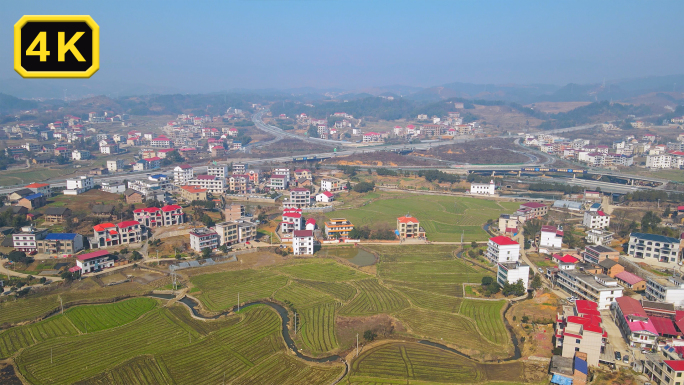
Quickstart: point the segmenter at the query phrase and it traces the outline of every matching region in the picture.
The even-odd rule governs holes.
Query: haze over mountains
[[[417,101],[429,102],[457,97],[468,99],[499,100],[524,104],[539,102],[596,101],[606,100],[643,102],[656,98],[662,101],[678,104],[684,87],[684,74],[615,80],[608,80],[603,83],[555,85],[547,84],[481,84],[454,82],[426,88],[403,85],[381,86],[347,90],[339,88],[320,88],[307,87],[278,89],[274,88],[262,89],[253,89],[239,88],[223,90],[206,90],[206,93],[233,93],[283,96],[292,95],[312,100],[327,99],[350,100],[372,96],[383,96],[402,97]],[[97,79],[77,80],[32,80],[12,78],[0,81],[0,92],[23,99],[65,99],[72,100],[97,95],[106,95],[113,98],[136,95],[161,94],[181,94],[189,92],[179,88],[163,86],[153,86],[136,83],[97,81]]]

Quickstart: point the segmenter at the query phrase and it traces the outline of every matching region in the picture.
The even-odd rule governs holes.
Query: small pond
[[[345,259],[354,264],[360,267],[373,265],[376,261],[375,256],[371,253],[359,248],[353,247],[340,247],[328,248],[321,250],[321,253],[328,256],[335,256],[340,258]]]

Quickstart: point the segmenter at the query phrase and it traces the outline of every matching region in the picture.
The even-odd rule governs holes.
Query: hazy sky
[[[319,0],[297,1],[280,0],[206,1],[23,1],[3,1],[0,5],[0,80],[20,76],[12,70],[13,25],[23,14],[90,14],[101,27],[101,69],[92,79],[171,86],[190,92],[216,91],[234,88],[338,87],[349,89],[396,84],[430,86],[453,82],[498,83],[582,83],[621,78],[683,73],[684,53],[684,32],[681,21],[684,10],[684,1],[455,1],[347,1]]]

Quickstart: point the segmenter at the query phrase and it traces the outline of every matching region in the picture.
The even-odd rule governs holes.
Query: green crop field
[[[233,383],[237,385],[266,384],[291,385],[306,384],[330,384],[343,373],[344,369],[339,366],[317,366],[307,365],[293,357],[284,353],[280,353],[274,355],[253,368],[250,371]]]
[[[71,322],[82,332],[92,332],[122,325],[134,320],[156,307],[158,302],[155,299],[142,297],[114,303],[102,305],[82,306],[70,309],[65,313]]]
[[[354,280],[367,278],[368,276],[353,269],[334,262],[324,261],[313,259],[305,262],[278,268],[278,271],[298,279],[322,281],[327,282],[336,282]]]
[[[515,362],[500,364],[484,364],[475,362],[462,356],[433,347],[417,343],[395,342],[381,345],[365,351],[352,363],[347,383],[352,384],[391,384],[462,383],[470,384],[488,381],[504,381],[508,384],[521,383],[525,382],[523,362]]]
[[[505,301],[482,301],[465,299],[461,307],[461,314],[474,319],[480,332],[489,340],[497,344],[506,344],[510,338],[503,322],[502,311]]]
[[[351,302],[340,309],[340,314],[353,316],[364,315],[369,315],[396,311],[409,306],[408,301],[402,296],[396,292],[383,286],[376,279],[366,279],[355,283],[359,290],[359,293]]]
[[[210,311],[219,311],[228,309],[237,305],[238,297],[238,292],[240,295],[240,302],[247,302],[265,298],[270,298],[276,290],[287,284],[287,277],[268,271],[261,271],[247,270],[243,271],[234,271],[193,276],[190,281],[203,292],[197,297]]]
[[[417,217],[427,234],[428,239],[434,241],[460,241],[460,235],[465,232],[464,241],[485,241],[489,235],[480,227],[490,219],[497,219],[500,214],[513,212],[519,207],[519,203],[511,202],[500,202],[478,198],[464,197],[450,197],[430,195],[411,194],[409,198],[404,194],[383,194],[381,198],[358,208],[343,210],[338,210],[327,214],[328,218],[345,218],[349,220],[355,225],[360,226],[386,223],[393,229],[396,225],[396,218],[409,213]]]
[[[335,301],[332,297],[319,291],[297,282],[291,282],[290,284],[280,289],[275,293],[274,298],[277,300],[293,306],[297,309],[314,306],[318,304]]]
[[[461,306],[462,299],[440,294],[437,294],[424,291],[403,286],[399,286],[400,282],[398,285],[392,285],[393,289],[403,294],[411,301],[412,305],[426,309],[449,312],[454,313],[458,313]]]
[[[300,316],[301,328],[298,324],[298,334],[306,347],[311,351],[315,353],[329,352],[338,347],[338,342],[334,332],[336,304],[332,303],[328,303],[320,305],[306,308],[300,311]]]
[[[356,295],[356,291],[355,287],[351,285],[346,283],[324,282],[301,280],[297,282],[299,282],[307,286],[317,290],[328,294],[334,297],[339,300],[346,301],[350,300]]]
[[[95,377],[76,383],[76,385],[96,385],[119,384],[141,385],[156,384],[171,384],[170,376],[161,368],[153,356],[139,356],[122,364]]]

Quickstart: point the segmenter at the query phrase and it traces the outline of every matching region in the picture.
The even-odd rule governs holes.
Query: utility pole
[[[60,302],[61,314],[63,314],[63,303],[60,295],[59,298]]]
[[[51,360],[51,365],[53,362],[53,348],[51,348],[51,358],[50,356]]]
[[[297,314],[295,311],[294,316],[294,326],[295,336],[297,333]]]
[[[238,291],[238,297],[237,310],[239,313],[240,309],[240,294]]]
[[[357,332],[356,339],[356,357],[358,357],[359,346],[358,343],[359,345],[358,338],[358,334]]]

